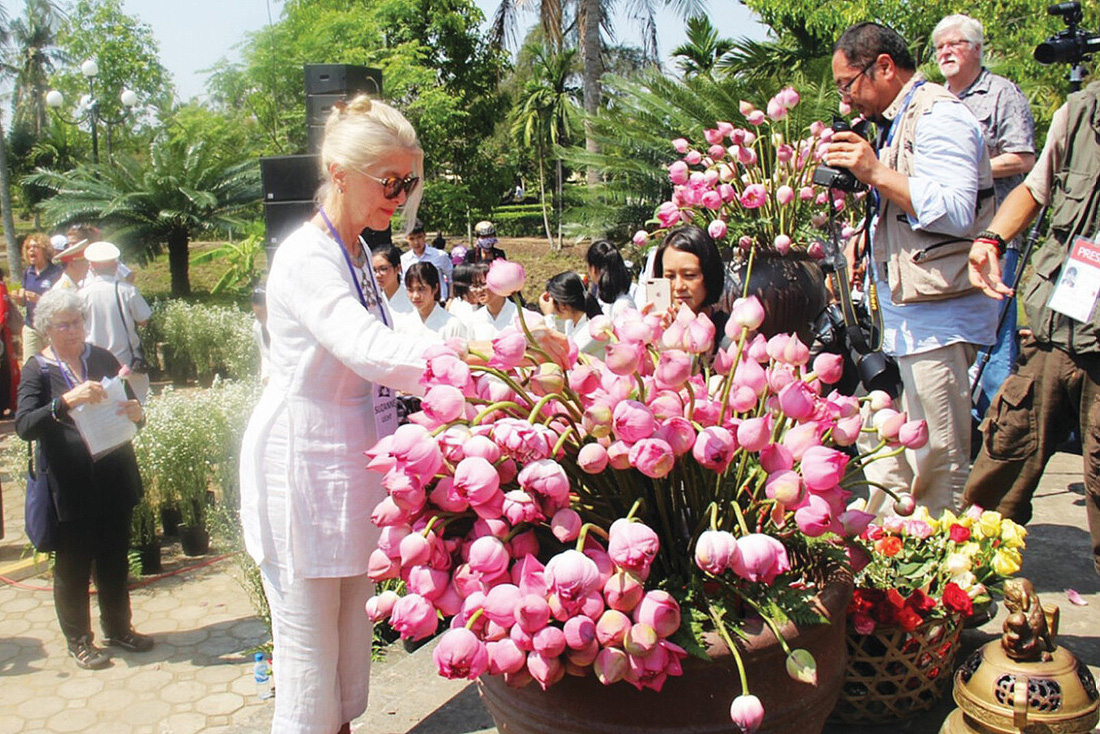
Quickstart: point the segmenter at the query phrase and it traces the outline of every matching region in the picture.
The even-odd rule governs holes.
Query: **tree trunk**
[[[563,220],[563,168],[560,156],[556,162],[556,201],[555,201],[557,213],[557,241],[556,246],[551,249],[560,251],[563,246],[562,226]]]
[[[189,253],[188,249],[189,237],[187,230],[175,230],[168,237],[169,262],[171,281],[171,289],[173,297],[181,297],[190,295],[189,276]]]
[[[546,233],[551,249],[554,250],[554,242],[545,197],[545,186],[544,157],[540,149],[538,153],[539,173],[539,181],[540,199]]]
[[[584,25],[582,43],[584,93],[583,98],[586,119],[584,124],[586,144],[586,150],[590,153],[599,153],[599,144],[593,137],[589,116],[595,116],[599,109],[602,96],[601,77],[602,71],[600,27],[602,19],[601,0],[582,0],[584,11]],[[602,173],[591,165],[586,172],[587,183],[591,186],[598,184]]]
[[[9,273],[17,282],[22,274],[21,252],[16,238],[12,207],[10,171],[8,164],[6,134],[0,125],[0,210],[2,210],[2,221],[8,259]]]

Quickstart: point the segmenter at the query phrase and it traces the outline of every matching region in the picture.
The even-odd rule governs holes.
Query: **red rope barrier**
[[[200,569],[234,556],[241,551],[230,553],[219,556],[150,577],[128,586],[130,590],[144,587],[161,580],[187,572]],[[53,591],[53,587],[25,584],[0,575],[0,582],[17,589],[36,591]],[[97,593],[93,589],[92,594]]]

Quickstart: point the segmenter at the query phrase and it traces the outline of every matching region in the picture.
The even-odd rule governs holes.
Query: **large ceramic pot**
[[[797,333],[804,344],[811,344],[811,325],[827,304],[827,294],[824,283],[824,274],[816,261],[803,253],[790,253],[783,255],[770,251],[759,251],[755,255],[749,280],[749,294],[757,296],[763,305],[766,317],[758,332],[769,338],[779,333]],[[732,300],[742,295],[748,260],[737,258],[728,264],[726,278],[726,293],[729,304],[723,304],[727,314]]]
[[[508,688],[500,677],[484,675],[479,680],[480,693],[501,734],[735,734],[728,708],[741,689],[735,662],[727,647],[715,636],[707,640],[710,662],[690,656],[683,661],[683,676],[669,677],[661,692],[637,690],[623,681],[606,687],[591,675],[581,678],[568,675],[544,692],[534,683],[520,689]],[[815,734],[821,731],[843,684],[845,665],[844,629],[846,608],[853,590],[850,577],[838,574],[825,585],[815,602],[832,623],[803,627],[787,624],[781,631],[792,648],[805,648],[814,654],[818,665],[818,686],[793,681],[785,671],[785,654],[770,629],[763,624],[738,643],[750,681],[751,692],[762,700],[766,713],[761,732],[772,734]]]

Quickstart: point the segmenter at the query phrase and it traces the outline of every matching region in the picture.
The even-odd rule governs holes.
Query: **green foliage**
[[[696,74],[710,74],[721,65],[724,58],[735,47],[732,40],[720,37],[707,16],[703,15],[688,18],[686,28],[687,42],[674,49],[671,55],[678,57],[676,63],[686,77]]]
[[[189,369],[193,369],[201,382],[209,383],[217,376],[230,379],[245,379],[258,373],[258,351],[252,335],[253,316],[235,307],[190,303],[180,299],[172,299],[153,303],[153,312],[147,332],[142,335],[146,343],[164,342],[173,360],[183,360]]]
[[[260,199],[259,172],[256,160],[230,157],[204,140],[188,140],[163,134],[154,139],[147,159],[119,155],[111,164],[83,165],[69,172],[41,170],[24,179],[30,184],[48,189],[56,194],[42,204],[42,210],[51,227],[79,221],[99,221],[107,235],[142,263],[168,245],[174,296],[189,294],[187,247],[190,239],[205,232],[243,225],[238,216],[256,208]]]
[[[266,261],[266,254],[263,236],[253,235],[239,242],[228,242],[219,247],[191,257],[191,264],[198,264],[214,261],[224,261],[227,266],[225,273],[212,288],[211,293],[232,292],[246,294],[263,278]]]
[[[210,389],[179,391],[169,388],[151,397],[145,407],[146,423],[133,442],[143,482],[152,502],[158,505],[178,504],[185,524],[203,524],[207,508],[206,493],[213,486],[221,486],[226,504],[236,505],[236,472],[239,460],[239,447],[245,424],[259,393],[258,383],[252,381],[218,382]]]
[[[130,544],[134,548],[152,543],[156,540],[156,519],[154,509],[154,505],[147,495],[135,506],[132,515]]]
[[[541,211],[529,212],[502,212],[498,210],[493,215],[493,221],[497,229],[498,234],[502,236],[517,237],[526,236],[533,237],[542,235],[544,226],[543,215]]]

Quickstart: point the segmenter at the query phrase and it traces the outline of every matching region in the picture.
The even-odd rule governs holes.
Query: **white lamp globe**
[[[97,76],[99,71],[98,65],[95,60],[90,59],[81,64],[81,70],[82,74],[89,78]]]
[[[54,108],[58,108],[62,106],[64,99],[62,93],[56,90],[50,90],[46,95],[46,102],[49,107]]]
[[[127,107],[133,107],[137,104],[138,100],[136,93],[132,90],[128,89],[124,89],[120,95],[120,99],[123,105]]]

